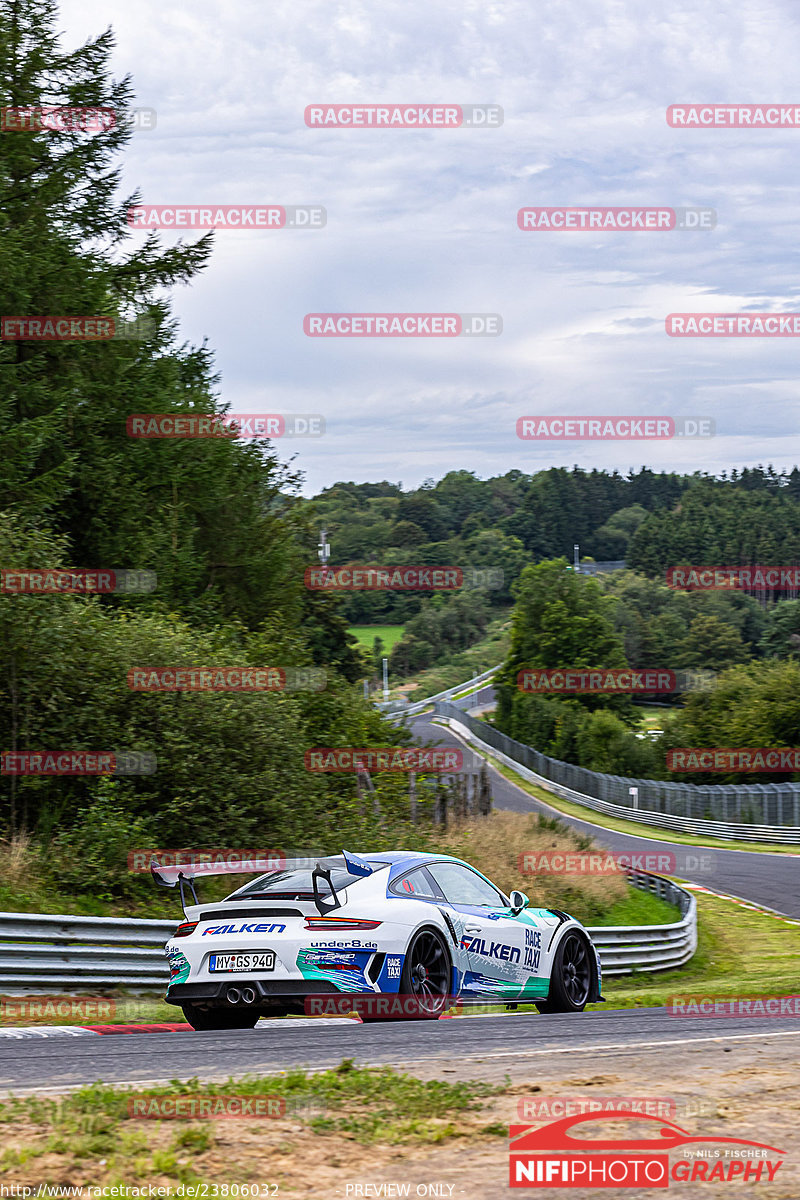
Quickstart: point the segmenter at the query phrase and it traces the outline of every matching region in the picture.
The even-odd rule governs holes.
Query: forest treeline
[[[579,544],[581,558],[620,562],[652,580],[664,582],[670,565],[786,565],[800,562],[800,469],[781,474],[770,467],[757,466],[720,475],[655,473],[646,467],[627,473],[554,467],[529,475],[517,470],[482,481],[469,471],[453,471],[410,492],[393,483],[337,483],[307,503],[310,519],[326,527],[334,563],[406,563],[453,565],[468,570],[502,572],[503,586],[477,587],[455,595],[421,596],[415,593],[363,592],[345,595],[341,611],[352,624],[405,624],[404,636],[391,652],[390,669],[401,677],[447,659],[482,636],[492,615],[512,603],[514,584],[526,565],[563,556],[572,562],[574,545]],[[792,597],[792,593],[760,592],[758,598],[775,602]]]

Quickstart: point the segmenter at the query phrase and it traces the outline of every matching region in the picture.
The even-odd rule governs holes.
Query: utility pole
[[[574,553],[573,568],[575,573],[580,573],[579,545],[575,543],[573,549]]]
[[[388,702],[389,698],[388,675],[388,658],[384,657],[382,661],[383,667],[383,688],[384,702]]]

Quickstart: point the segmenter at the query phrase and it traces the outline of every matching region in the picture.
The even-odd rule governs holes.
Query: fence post
[[[478,811],[481,816],[488,816],[492,808],[492,798],[491,785],[487,765],[484,759],[482,765],[480,775],[480,788],[478,802]]]
[[[365,811],[364,798],[361,785],[360,776],[360,771],[355,771],[355,786],[358,799],[358,809],[359,817],[362,821],[365,817]]]
[[[447,785],[444,778],[438,777],[437,782],[434,804],[434,823],[441,825],[446,829],[447,827]]]
[[[456,816],[458,821],[462,821],[466,818],[467,804],[467,787],[468,783],[466,774],[462,773],[457,776],[458,784],[455,800],[456,804]]]
[[[468,778],[469,786],[467,792],[466,809],[467,817],[470,818],[474,815],[476,810],[478,797],[479,775],[473,771]]]

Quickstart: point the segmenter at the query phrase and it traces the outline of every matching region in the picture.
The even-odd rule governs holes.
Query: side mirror
[[[511,892],[510,899],[510,905],[512,912],[516,915],[528,906],[529,898],[524,893],[515,890]]]

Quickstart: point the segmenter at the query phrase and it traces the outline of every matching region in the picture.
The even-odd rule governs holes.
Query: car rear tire
[[[201,1009],[194,1005],[187,1003],[181,1006],[187,1022],[197,1031],[249,1029],[255,1026],[261,1014],[257,1011],[238,1009]]]
[[[364,1023],[401,1019],[418,1019],[437,1020],[448,1006],[450,996],[451,962],[444,938],[435,929],[427,928],[419,931],[413,938],[407,950],[400,982],[399,992],[404,1010],[395,1015],[379,1016],[360,1014]],[[416,1003],[407,1003],[410,996]],[[391,1009],[391,996],[388,1003]]]
[[[401,996],[415,998],[419,1005],[418,1015],[414,1004],[415,1015],[422,1019],[437,1020],[448,1006],[451,980],[451,963],[445,940],[435,929],[422,929],[414,936],[406,954],[400,985]]]
[[[592,969],[589,946],[582,935],[573,930],[563,937],[556,950],[547,1000],[535,1003],[541,1013],[582,1012],[589,998],[592,981]]]

